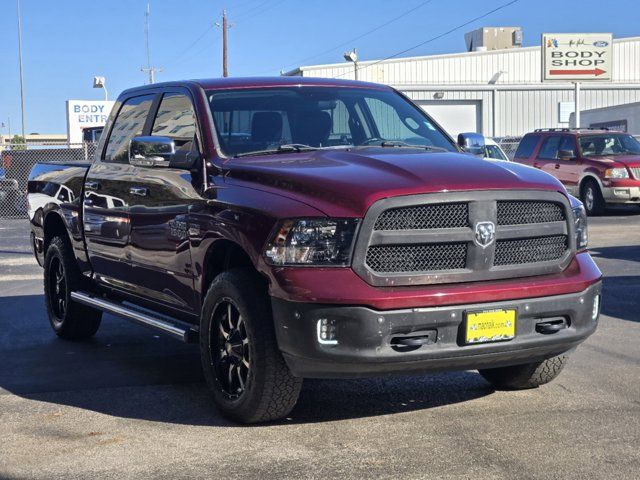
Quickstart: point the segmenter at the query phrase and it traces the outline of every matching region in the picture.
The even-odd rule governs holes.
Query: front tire
[[[537,362],[521,365],[488,369],[482,369],[478,371],[484,378],[496,388],[513,390],[528,389],[535,388],[550,382],[558,376],[568,361],[568,354],[562,354],[557,356]]]
[[[218,408],[228,418],[244,423],[254,423],[275,420],[285,417],[295,406],[302,384],[302,379],[293,376],[286,364],[278,348],[274,330],[270,302],[266,291],[255,274],[247,269],[237,269],[222,273],[214,280],[206,295],[202,312],[200,331],[200,345],[202,366],[205,378]]]
[[[605,211],[606,206],[604,198],[598,184],[593,180],[588,180],[583,187],[581,193],[581,201],[583,202],[585,210],[588,216],[595,216],[602,215]]]
[[[81,290],[85,280],[78,268],[70,245],[67,239],[61,236],[56,236],[51,241],[46,253],[44,265],[44,287],[45,301],[48,317],[52,328],[59,337],[70,340],[79,340],[88,338],[94,335],[100,327],[102,312],[87,306],[72,301],[70,297],[72,291]]]

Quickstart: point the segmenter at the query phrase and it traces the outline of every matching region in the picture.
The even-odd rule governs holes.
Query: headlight
[[[588,242],[587,219],[586,211],[582,205],[572,208],[573,213],[576,237],[576,247],[578,251],[586,249]]]
[[[272,239],[266,248],[265,255],[267,262],[274,265],[307,265],[330,266],[346,266],[350,264],[353,243],[359,220],[355,219],[301,219],[299,220],[286,220],[280,223]]]
[[[610,169],[606,169],[605,172],[605,178],[620,179],[629,178],[629,176],[628,172],[626,168],[612,168]]]

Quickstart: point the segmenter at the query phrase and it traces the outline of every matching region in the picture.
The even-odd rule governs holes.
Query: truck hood
[[[629,167],[633,168],[640,167],[640,155],[615,155],[611,156],[599,156],[587,157],[592,161],[596,160],[605,164],[607,164],[607,168],[611,167],[620,166]]]
[[[323,150],[256,157],[231,158],[225,162],[226,182],[269,191],[309,204],[333,217],[362,217],[371,204],[382,198],[415,194],[454,191],[485,190],[548,190],[565,192],[564,187],[553,177],[539,170],[515,163],[503,161],[488,161],[467,154],[394,148],[367,147],[344,150]]]

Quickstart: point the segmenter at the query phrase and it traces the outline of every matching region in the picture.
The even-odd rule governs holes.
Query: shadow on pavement
[[[595,247],[589,250],[592,256],[596,258],[600,258],[620,260],[640,262],[640,245],[626,245],[622,246],[600,247]]]
[[[624,320],[636,322],[640,322],[640,311],[638,307],[638,296],[629,292],[640,292],[640,276],[605,276],[603,280],[603,291],[602,314]]]
[[[70,342],[59,339],[53,334],[45,315],[42,295],[0,297],[0,388],[25,398],[80,408],[118,417],[191,425],[234,426],[216,412],[203,380],[197,345],[186,345],[129,322],[106,315],[98,333],[93,339],[82,342]],[[380,415],[424,409],[467,401],[490,394],[493,390],[474,372],[456,372],[445,374],[336,381],[320,380],[306,380],[299,402],[286,423],[318,422]]]

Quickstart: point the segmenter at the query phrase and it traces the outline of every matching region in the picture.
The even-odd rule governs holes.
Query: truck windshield
[[[630,135],[624,134],[601,134],[597,135],[589,135],[580,137],[580,146],[582,155],[587,157],[594,156],[601,156],[624,155],[633,154],[640,155],[640,142]]]
[[[208,91],[209,103],[222,150],[226,156],[242,156],[253,152],[296,151],[305,148],[343,148],[357,146],[419,146],[441,150],[456,151],[456,147],[444,133],[418,108],[393,91],[362,88],[340,87],[272,87],[251,89],[216,91]]]

